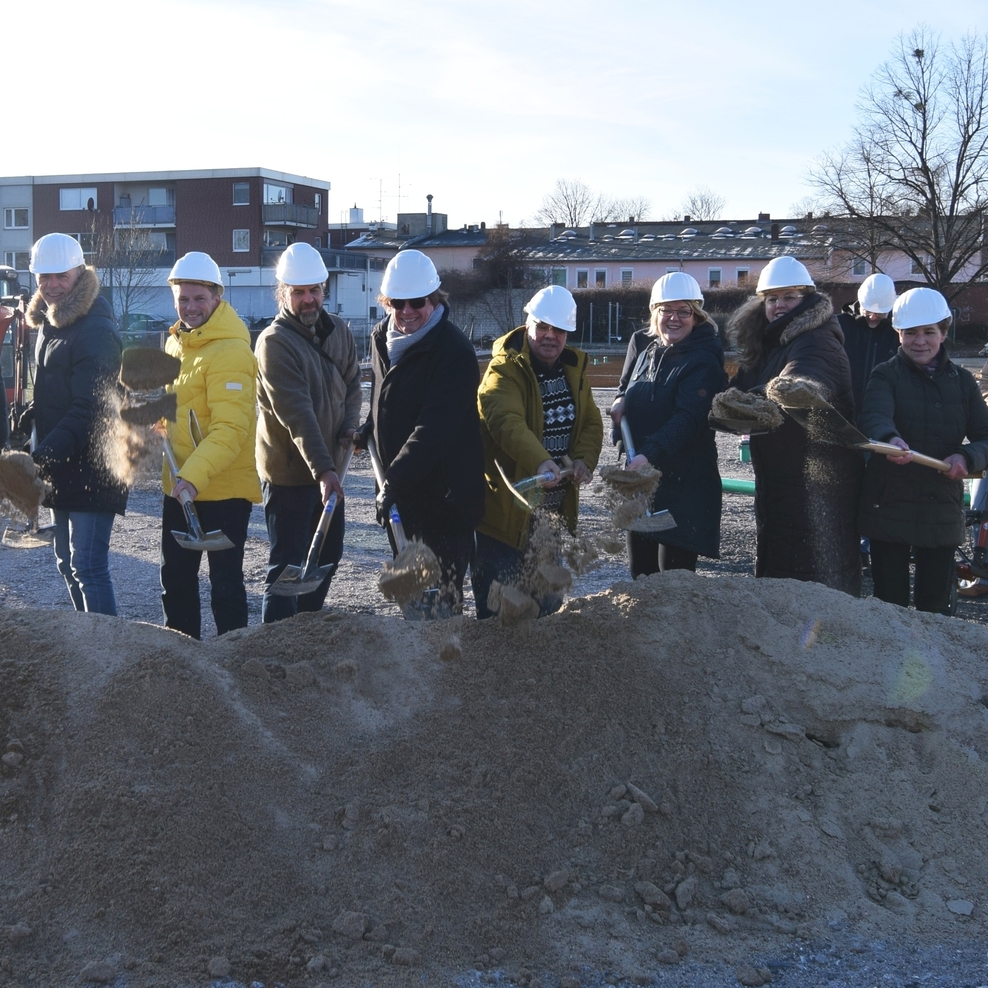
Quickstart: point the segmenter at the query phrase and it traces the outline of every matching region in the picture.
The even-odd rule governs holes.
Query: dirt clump
[[[50,487],[38,473],[37,466],[29,453],[21,451],[5,450],[0,453],[0,503],[6,502],[18,515],[26,519],[36,518],[41,503],[50,491]]]
[[[782,425],[784,419],[781,411],[777,405],[760,394],[747,392],[731,387],[720,393],[714,397],[710,414],[711,421],[738,433],[746,433],[770,431]]]

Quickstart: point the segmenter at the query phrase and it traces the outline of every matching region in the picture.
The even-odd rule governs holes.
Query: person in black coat
[[[658,280],[651,291],[651,329],[634,334],[630,342],[617,398],[610,412],[616,428],[624,416],[628,422],[637,455],[627,464],[631,469],[649,462],[663,474],[649,510],[669,510],[677,527],[658,533],[628,532],[629,561],[632,577],[675,569],[696,570],[698,555],[719,559],[722,489],[718,467],[716,437],[707,420],[714,396],[727,387],[723,349],[715,325],[702,308],[703,297],[698,284],[690,275],[675,271]]]
[[[875,368],[865,396],[862,423],[869,436],[903,449],[901,457],[873,454],[869,460],[861,500],[860,527],[870,538],[875,597],[908,607],[910,595],[910,558],[915,559],[915,605],[917,610],[949,614],[955,549],[965,538],[963,476],[988,468],[988,408],[971,373],[950,360],[944,343],[952,316],[945,297],[928,287],[905,292],[897,301],[891,317],[902,344],[896,356]],[[949,473],[911,462],[913,450],[950,463]]]
[[[787,416],[782,426],[764,435],[752,435],[750,445],[755,476],[755,507],[757,542],[755,576],[816,581],[858,597],[861,590],[861,569],[856,521],[863,461],[859,452],[809,439],[805,428]],[[848,359],[843,347],[843,336],[828,296],[818,293],[806,267],[794,257],[785,255],[773,259],[761,272],[755,296],[731,317],[726,331],[740,351],[740,370],[731,383],[741,391],[762,391],[769,382],[779,376],[808,379],[845,418],[853,419],[853,399]]]
[[[878,273],[870,276],[862,282],[857,295],[857,301],[844,307],[838,317],[850,366],[856,423],[860,421],[865,390],[874,367],[892,358],[899,349],[899,338],[892,326],[890,316],[896,297],[895,283],[886,275]]]
[[[75,609],[114,615],[117,607],[109,569],[109,541],[115,514],[124,514],[127,501],[127,487],[112,475],[108,454],[109,399],[119,372],[121,344],[109,304],[99,293],[100,283],[94,269],[85,265],[81,245],[67,234],[55,233],[41,238],[32,249],[30,268],[39,286],[27,309],[26,320],[38,333],[33,402],[28,411],[38,437],[33,456],[52,491],[45,503],[53,510],[55,525],[54,547],[58,570],[64,578]]]
[[[449,305],[432,261],[419,251],[404,250],[389,262],[382,283],[380,300],[390,313],[372,332],[372,387],[369,418],[362,431],[371,430],[385,471],[384,483],[377,496],[378,516],[383,525],[392,504],[397,506],[407,537],[422,540],[437,555],[441,570],[438,599],[406,607],[406,616],[445,616],[462,612],[463,579],[474,555],[474,530],[483,515],[485,500],[484,462],[477,404],[479,366],[473,346],[449,318]]]

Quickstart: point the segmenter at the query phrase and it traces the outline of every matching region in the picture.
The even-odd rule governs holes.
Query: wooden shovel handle
[[[904,450],[893,444],[874,441],[869,441],[868,443],[862,444],[860,448],[888,456],[898,456],[908,452],[912,452],[912,462],[947,473],[952,469],[951,463],[910,450]]]

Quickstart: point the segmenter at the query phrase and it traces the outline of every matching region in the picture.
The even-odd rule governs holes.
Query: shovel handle
[[[385,482],[384,469],[372,433],[367,436],[367,449],[370,456],[373,470],[378,488],[382,490]],[[399,553],[407,546],[407,541],[396,505],[392,505],[389,510],[389,524],[395,540],[396,547]]]
[[[951,465],[945,461],[910,450],[904,450],[892,444],[872,440],[865,444],[860,444],[862,448],[888,456],[900,456],[907,452],[912,452],[912,462],[947,473],[952,469]]]
[[[204,541],[205,535],[194,507],[192,496],[186,488],[182,488],[179,493],[178,499],[182,507],[187,523],[189,534],[196,540],[200,542]],[[179,478],[177,461],[169,441],[166,436],[163,440],[164,453],[173,479],[177,482]]]
[[[635,458],[636,454],[634,443],[632,437],[631,430],[626,417],[622,416],[620,423],[620,428],[626,456],[626,464],[630,463],[631,460]]]

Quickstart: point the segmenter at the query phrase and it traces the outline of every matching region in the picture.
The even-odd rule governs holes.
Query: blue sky
[[[728,200],[724,218],[748,218],[763,210],[780,217],[811,193],[805,176],[816,157],[850,137],[861,89],[891,52],[898,35],[927,22],[947,41],[985,25],[985,0],[792,2],[521,0],[169,0],[45,4],[40,28],[26,9],[24,37],[37,32],[36,43],[4,46],[10,102],[27,107],[23,134],[8,126],[2,166],[6,176],[258,166],[329,180],[331,221],[356,202],[371,219],[424,209],[427,192],[452,225],[530,221],[557,178],[575,179],[614,197],[648,197],[654,218],[672,215],[688,191],[704,185]]]

